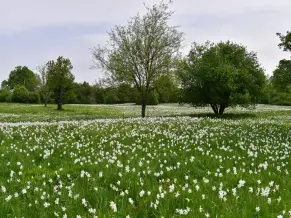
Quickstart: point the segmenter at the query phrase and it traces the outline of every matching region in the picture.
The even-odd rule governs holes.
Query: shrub
[[[29,101],[29,91],[25,88],[26,87],[22,85],[18,85],[14,88],[12,96],[12,102],[19,103],[28,103]]]
[[[30,92],[29,95],[29,103],[33,103],[37,104],[40,103],[40,97],[39,93],[35,92]]]
[[[8,99],[7,98],[12,94],[7,90],[0,90],[0,102],[7,102]]]

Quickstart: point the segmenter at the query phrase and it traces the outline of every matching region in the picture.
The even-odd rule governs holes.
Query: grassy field
[[[66,105],[64,111],[59,112],[55,110],[55,105],[51,105],[47,108],[37,105],[0,104],[0,217],[34,218],[47,217],[165,217],[291,217],[291,207],[290,152],[291,146],[291,107],[260,106],[255,110],[230,109],[225,116],[217,118],[208,117],[209,108],[194,109],[187,106],[171,105],[162,105],[148,108],[148,119],[137,118],[140,112],[140,107],[130,105],[108,106],[86,106]]]

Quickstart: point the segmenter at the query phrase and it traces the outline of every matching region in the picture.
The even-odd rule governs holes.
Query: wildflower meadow
[[[289,108],[263,108],[255,113],[262,116],[237,118],[216,118],[188,116],[172,116],[166,117],[154,116],[147,118],[134,118],[134,111],[131,118],[116,117],[112,118],[86,119],[46,121],[36,121],[43,117],[43,113],[37,114],[32,122],[26,121],[16,122],[22,118],[16,114],[2,113],[0,117],[10,117],[10,122],[0,122],[0,217],[75,217],[192,217],[291,217],[291,182],[290,178],[291,118]],[[155,111],[164,110],[164,106],[157,106]]]

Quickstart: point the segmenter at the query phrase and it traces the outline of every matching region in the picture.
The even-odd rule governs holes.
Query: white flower
[[[142,189],[139,194],[140,197],[143,197],[145,193],[144,189],[143,191]]]
[[[95,214],[96,213],[96,209],[91,208],[87,211],[90,213]]]
[[[45,201],[44,206],[46,208],[50,206],[50,203],[46,202]]]
[[[255,209],[257,213],[258,212],[260,211],[260,207],[257,206]]]
[[[6,192],[6,188],[3,186],[1,186],[1,189],[4,194]]]
[[[129,198],[129,203],[133,205],[134,203],[133,199],[131,198]]]
[[[5,198],[5,199],[7,202],[11,200],[12,198],[12,196],[10,195]]]
[[[110,206],[113,211],[113,212],[117,212],[117,208],[116,204],[112,201],[110,202]]]

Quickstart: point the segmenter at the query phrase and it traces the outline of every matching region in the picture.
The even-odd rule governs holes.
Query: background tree
[[[272,79],[272,83],[273,83],[275,88],[279,91],[284,92],[291,90],[291,60],[290,60],[282,59],[284,60],[280,60],[279,64],[276,70],[274,71]]]
[[[278,46],[280,47],[278,48],[282,48],[284,51],[288,51],[291,52],[291,32],[287,31],[286,35],[280,34],[282,33],[277,33],[277,35],[279,38],[281,42]]]
[[[195,42],[188,58],[181,64],[182,69],[180,75],[182,79],[182,84],[184,95],[183,101],[190,103],[195,106],[204,106],[210,104],[215,114],[222,114],[227,107],[239,105],[244,106],[248,106],[252,103],[257,102],[262,93],[263,88],[266,82],[266,78],[264,73],[258,62],[256,54],[252,52],[248,52],[245,47],[228,41],[215,44],[208,42],[200,45]]]
[[[40,92],[45,106],[46,108],[49,101],[52,94],[52,93],[49,87],[48,82],[48,74],[47,65],[39,65],[37,68],[38,72],[40,73],[41,83]]]
[[[4,90],[10,90],[10,88],[7,80],[3,80],[5,81],[2,81],[1,85],[1,89]]]
[[[121,83],[118,87],[118,95],[117,93],[118,97],[119,103],[127,103],[132,102],[130,103],[134,102],[134,96],[133,92],[134,90],[131,86],[130,84],[126,83]]]
[[[178,102],[178,98],[179,90],[177,84],[175,84],[174,79],[173,79],[168,75],[163,75],[159,77],[159,78],[155,83],[155,88],[158,95],[158,99],[159,103],[174,103]]]
[[[99,46],[93,49],[93,58],[95,66],[103,69],[112,80],[122,81],[134,85],[138,90],[140,94],[142,109],[141,116],[145,118],[145,112],[149,94],[154,88],[154,82],[158,79],[160,75],[169,73],[173,63],[173,60],[177,58],[183,35],[182,33],[178,31],[176,26],[170,26],[168,22],[173,13],[169,9],[169,5],[162,2],[158,5],[155,5],[151,8],[146,7],[147,12],[144,16],[138,15],[131,19],[126,26],[115,26],[113,30],[109,34],[109,44],[105,47]]]
[[[87,104],[91,104],[95,103],[94,93],[94,89],[89,83],[84,81],[83,83],[74,83],[75,94],[76,96],[76,102],[74,103]]]
[[[28,91],[35,91],[38,85],[39,87],[40,83],[40,79],[39,76],[29,69],[28,67],[24,66],[17,66],[14,70],[10,72],[9,78],[6,84],[5,85],[9,86],[10,89],[14,89],[16,85],[22,85],[28,89]]]
[[[73,67],[70,60],[65,58],[61,56],[59,56],[57,60],[58,61],[49,61],[46,66],[47,68],[47,83],[50,89],[51,90],[56,94],[57,104],[57,109],[60,110],[62,109],[64,93],[69,91],[73,87],[73,83],[75,78],[71,71]]]

